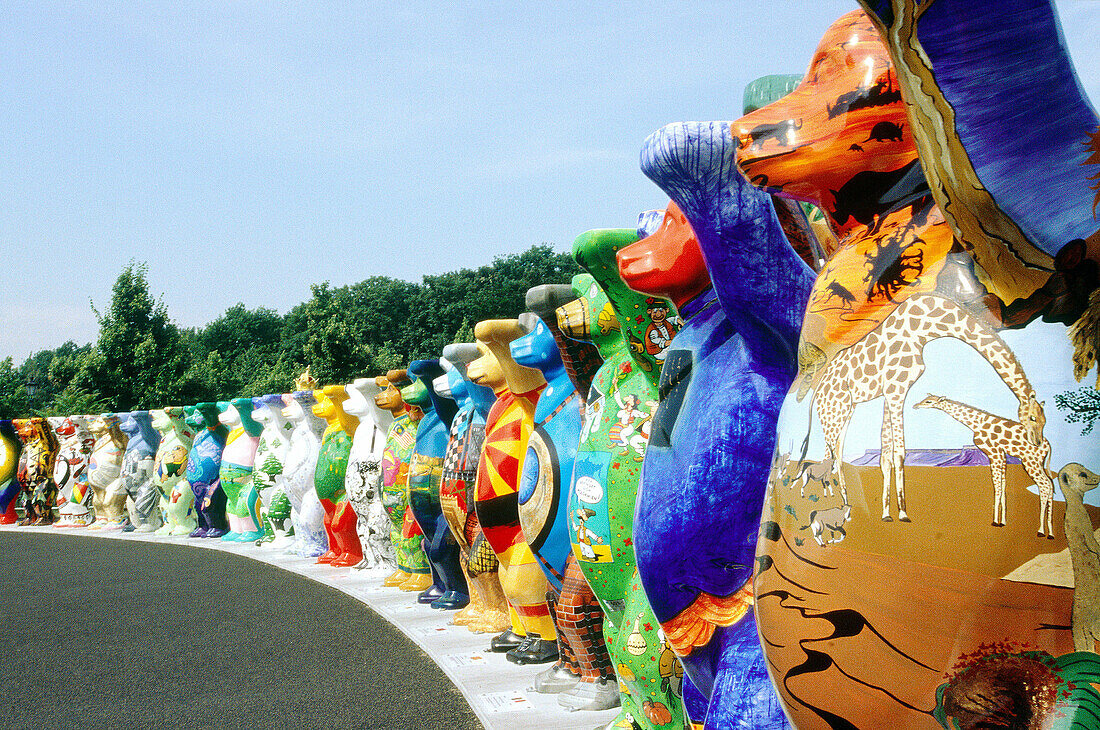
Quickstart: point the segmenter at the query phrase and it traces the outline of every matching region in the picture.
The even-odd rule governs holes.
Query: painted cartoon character
[[[595,511],[588,508],[578,508],[573,513],[574,521],[573,525],[574,539],[576,546],[580,550],[582,558],[590,562],[596,562],[600,559],[593,548],[593,544],[600,544],[604,542],[602,537],[594,532],[586,526],[586,521],[596,515]]]
[[[669,313],[670,309],[667,302],[655,297],[648,297],[646,301],[646,313],[650,321],[646,328],[644,340],[646,350],[659,364],[663,364],[666,351],[671,344],[677,330],[676,323],[669,319]]]
[[[641,397],[637,394],[629,394],[624,398],[616,387],[612,393],[619,408],[616,414],[618,421],[617,428],[613,427],[611,437],[615,444],[624,449],[632,449],[635,453],[637,460],[641,461],[650,435],[650,425],[656,401],[652,401],[645,404],[644,411]]]

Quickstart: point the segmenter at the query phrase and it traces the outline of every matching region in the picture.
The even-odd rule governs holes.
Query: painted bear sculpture
[[[402,398],[409,404],[419,406],[424,414],[418,427],[416,445],[410,462],[409,481],[410,507],[424,534],[424,549],[433,572],[433,585],[418,596],[418,600],[439,609],[452,610],[464,608],[469,602],[468,586],[461,568],[459,547],[442,512],[440,490],[444,461],[447,454],[450,426],[457,410],[456,403],[435,391],[433,381],[445,373],[437,360],[417,360],[410,363],[408,373],[417,379],[402,390]]]
[[[637,229],[592,230],[578,237],[573,246],[574,260],[593,277],[598,288],[576,306],[559,309],[559,322],[565,334],[593,337],[606,359],[593,380],[569,495],[569,521],[574,553],[605,613],[604,633],[620,684],[622,708],[621,721],[632,721],[644,727],[683,727],[680,683],[673,677],[662,677],[662,659],[666,647],[637,575],[633,527],[639,477],[651,431],[660,368],[677,328],[671,304],[663,298],[649,297],[630,290],[619,275],[615,254],[638,239]],[[598,312],[582,309],[599,305]],[[600,302],[600,289],[607,299]],[[663,662],[674,669],[677,663]]]
[[[186,479],[193,493],[198,526],[188,535],[194,538],[220,538],[229,531],[225,515],[226,496],[221,484],[220,468],[228,430],[219,420],[220,410],[216,402],[199,402],[185,421],[197,432],[187,459]]]
[[[547,382],[538,370],[518,364],[512,357],[509,344],[527,332],[518,320],[486,320],[474,327],[481,357],[469,364],[467,372],[472,382],[490,387],[498,397],[486,420],[486,437],[475,486],[475,504],[480,524],[500,563],[499,572],[502,587],[509,602],[514,629],[492,640],[491,647],[494,651],[507,651],[508,660],[521,664],[556,662],[558,654],[554,624],[546,598],[549,586],[536,557],[526,540],[519,518],[519,493],[523,462],[534,425],[535,406]]]
[[[403,401],[399,387],[410,383],[405,370],[392,370],[375,379],[380,391],[374,398],[377,406],[392,413],[393,420],[388,431],[382,465],[383,479],[383,505],[391,522],[391,543],[394,547],[397,569],[385,579],[384,585],[410,591],[422,591],[432,584],[431,572],[422,546],[423,535],[411,512],[408,502],[408,478],[410,462],[416,441],[416,432],[423,414],[419,407],[409,406]]]
[[[746,724],[758,727],[786,727],[786,720],[770,683],[753,616],[751,584],[755,533],[770,469],[778,410],[795,374],[798,333],[814,274],[789,245],[771,197],[751,187],[735,167],[736,145],[725,122],[671,124],[647,139],[642,152],[642,170],[673,198],[655,232],[617,254],[621,273],[633,290],[672,297],[685,323],[672,342],[661,376],[661,400],[642,473],[635,524],[639,574],[666,637],[709,706],[701,712],[689,704],[689,716],[714,728]]]
[[[616,678],[603,636],[604,614],[573,552],[570,539],[570,548],[560,585],[548,574],[551,590],[548,596],[557,629],[560,655],[558,663],[535,678],[533,689],[545,693],[559,693],[559,704],[571,710],[599,711],[619,706],[620,702]],[[577,389],[577,396],[589,393],[592,380],[604,360],[600,349],[591,341],[566,336],[558,324],[557,310],[564,306],[586,310],[581,300],[595,283],[588,273],[574,276],[572,285],[543,285],[529,290],[526,297],[527,306],[540,317],[557,342],[562,363]],[[556,453],[559,474],[563,481],[561,498],[567,505],[577,445],[569,446],[559,429],[555,428],[556,435],[551,442]],[[552,385],[560,375],[551,368],[544,375]],[[572,414],[563,409],[561,416],[567,429]],[[543,473],[543,469],[528,471],[525,463],[525,478]],[[609,304],[600,291],[600,310]],[[521,509],[521,521],[530,519]],[[539,411],[545,405],[540,398]],[[546,403],[556,400],[551,396]],[[579,431],[574,440],[579,442]]]
[[[14,524],[18,520],[15,510],[17,499],[22,487],[17,477],[18,468],[23,447],[20,439],[11,420],[3,419],[0,423],[0,524]]]
[[[122,510],[113,507],[108,511],[107,494],[118,494],[117,482],[121,478],[122,462],[126,445],[126,438],[119,428],[120,418],[114,413],[103,413],[93,419],[89,424],[89,431],[96,438],[88,468],[88,483],[93,493],[92,504],[94,511],[94,521],[91,527],[101,529],[112,520],[122,521]]]
[[[263,425],[252,417],[254,406],[252,398],[237,398],[219,405],[219,422],[229,430],[219,470],[221,484],[226,496],[226,517],[229,530],[221,539],[228,542],[253,542],[263,537],[264,532],[260,514],[259,494],[254,481],[255,463]]]
[[[314,480],[321,449],[321,439],[327,425],[325,421],[314,414],[312,409],[317,402],[312,390],[300,390],[289,395],[286,412],[289,419],[294,426],[290,436],[290,442],[285,465],[285,485],[286,493],[292,507],[291,516],[296,538],[286,552],[304,557],[320,557],[328,548],[328,541],[324,529],[324,511],[314,486]]]
[[[344,386],[348,397],[343,406],[345,411],[360,420],[355,430],[345,478],[345,489],[349,503],[357,517],[357,529],[364,558],[352,568],[391,573],[396,564],[390,539],[389,521],[382,503],[382,461],[385,445],[385,436],[393,419],[392,413],[376,406],[375,397],[381,390],[372,378],[360,378]]]
[[[252,417],[263,426],[257,446],[253,476],[253,483],[259,494],[261,519],[265,535],[258,540],[263,543],[271,543],[273,547],[285,547],[290,539],[287,535],[291,513],[291,506],[285,490],[285,463],[293,427],[284,414],[285,403],[283,395],[270,394],[253,399]]]
[[[313,392],[319,402],[313,407],[314,414],[324,419],[327,425],[324,432],[314,479],[315,491],[324,511],[323,525],[328,539],[328,550],[318,557],[317,563],[325,563],[340,567],[349,567],[359,563],[363,558],[357,530],[357,516],[348,501],[345,486],[346,474],[354,433],[359,424],[359,419],[344,410],[343,405],[348,396],[344,386],[330,385]]]
[[[496,398],[490,389],[473,384],[466,376],[466,363],[481,355],[473,343],[457,343],[445,347],[440,363],[445,372],[433,382],[433,389],[442,396],[455,400],[458,407],[450,425],[447,450],[440,485],[440,504],[442,513],[459,548],[460,563],[469,591],[470,604],[455,613],[451,623],[466,626],[471,632],[499,634],[509,626],[508,609],[498,575],[499,562],[480,528],[474,504],[474,486],[485,437],[485,418]]]
[[[192,407],[169,406],[165,408],[151,411],[152,424],[161,436],[154,463],[154,482],[160,494],[160,504],[165,523],[154,533],[159,536],[187,536],[198,526],[194,506],[194,494],[185,478],[189,455],[196,431],[184,421]]]
[[[1069,490],[1056,491],[1052,476],[1068,464],[1100,469],[1098,446],[1070,416],[1077,387],[1069,329],[1059,307],[1076,297],[1078,265],[1019,259],[1076,248],[1082,264],[1081,220],[1061,214],[1065,200],[1054,201],[1024,227],[1063,226],[1062,249],[1045,250],[1011,230],[1013,208],[988,207],[990,187],[1027,176],[1013,169],[1013,148],[999,162],[988,156],[1031,137],[1005,133],[1028,118],[1005,118],[994,75],[966,67],[966,54],[1002,54],[1013,92],[1038,88],[1019,75],[1032,69],[1018,58],[1043,59],[1060,38],[1048,3],[1008,4],[904,3],[875,3],[911,64],[919,57],[936,63],[935,75],[912,64],[923,94],[952,96],[954,124],[937,132],[934,118],[948,107],[906,95],[912,79],[900,83],[878,32],[862,12],[847,14],[826,32],[803,83],[791,94],[732,123],[741,169],[771,192],[819,204],[835,226],[841,245],[815,280],[800,335],[798,378],[784,401],[757,545],[754,608],[768,666],[790,720],[801,729],[853,726],[950,727],[1092,725],[1082,709],[1100,701],[1092,685],[1100,676],[1100,654],[1075,640],[1075,624],[1089,619],[1077,597],[1095,589],[1078,542],[1099,516],[1090,504],[1071,519]],[[753,141],[753,129],[800,118],[799,139]],[[981,124],[987,101],[1002,128],[994,145],[968,149]],[[1030,152],[1039,186],[1065,157]],[[916,159],[939,133],[955,138],[942,159]],[[1049,195],[1025,182],[1026,209]],[[979,241],[965,219],[977,219],[990,240]],[[953,226],[932,200],[945,196]],[[935,191],[925,183],[921,166],[936,175]],[[1050,88],[1079,87],[1064,78],[1051,80]],[[1049,112],[1039,91],[1027,103]],[[961,191],[955,173],[975,188]],[[909,121],[928,114],[930,126]]]
[[[25,516],[18,524],[35,525],[48,525],[54,522],[53,511],[56,503],[57,487],[53,478],[54,464],[59,445],[57,438],[45,417],[32,417],[24,422],[24,449],[26,457],[26,487],[27,495],[24,503]]]
[[[87,416],[74,415],[63,418],[55,430],[59,440],[59,448],[55,462],[54,478],[59,490],[59,495],[65,494],[65,502],[58,507],[58,527],[83,526],[90,525],[92,518],[91,505],[92,493],[88,484],[88,470],[90,459],[96,441],[88,428]]]
[[[548,325],[534,312],[520,314],[519,321],[528,332],[510,343],[510,354],[518,364],[539,370],[547,383],[535,405],[533,430],[528,441],[519,488],[519,518],[524,535],[549,584],[548,603],[558,636],[559,657],[555,665],[538,676],[534,684],[536,691],[553,693],[571,689],[579,680],[581,671],[573,649],[562,633],[556,610],[572,553],[567,511],[569,482],[582,428],[582,406],[580,397],[562,359],[559,342]],[[571,287],[566,285],[567,301],[573,299]],[[556,317],[552,317],[553,325],[557,330]],[[552,316],[555,308],[551,306],[548,312]]]
[[[129,531],[152,532],[161,527],[163,523],[160,507],[160,492],[155,482],[155,458],[161,437],[152,424],[150,412],[144,410],[130,411],[120,423],[120,429],[128,436],[127,447],[123,457],[122,474],[118,484],[124,496],[129,515],[129,524],[123,528]]]

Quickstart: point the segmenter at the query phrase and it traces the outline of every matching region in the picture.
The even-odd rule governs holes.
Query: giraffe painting
[[[1004,526],[1006,518],[1005,495],[1006,456],[1010,455],[1019,457],[1028,475],[1034,480],[1040,495],[1039,537],[1054,538],[1052,525],[1053,503],[1053,483],[1047,468],[1051,450],[1049,441],[1041,436],[1046,421],[1042,403],[1029,398],[1025,422],[1013,421],[937,395],[930,395],[914,405],[913,408],[934,408],[942,411],[973,431],[973,443],[989,458],[995,494],[993,526]],[[1037,432],[1040,437],[1037,444],[1033,437]]]
[[[940,338],[955,338],[968,344],[987,360],[1018,399],[1020,421],[1025,424],[1028,404],[1034,397],[1034,391],[1016,358],[999,336],[983,322],[951,300],[931,294],[920,294],[905,300],[873,330],[857,343],[841,351],[822,368],[813,402],[828,446],[836,456],[833,467],[838,484],[845,491],[845,483],[841,468],[844,438],[855,406],[882,396],[885,400],[881,442],[880,464],[883,480],[882,521],[891,521],[889,498],[892,483],[896,492],[899,521],[910,522],[905,506],[904,485],[904,461],[905,453],[903,415],[904,401],[910,388],[924,372],[923,348],[930,342]],[[1028,437],[1038,443],[1043,436],[1032,427]]]

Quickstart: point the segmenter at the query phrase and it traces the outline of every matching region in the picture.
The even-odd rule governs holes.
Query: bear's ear
[[[1059,478],[1062,483],[1068,485],[1069,480],[1068,479],[1068,475],[1063,473],[1059,475]]]

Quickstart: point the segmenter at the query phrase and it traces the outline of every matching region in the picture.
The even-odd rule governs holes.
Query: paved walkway
[[[0,575],[4,575],[1,682],[15,702],[0,705],[0,726],[8,728],[116,727],[243,728],[477,728],[481,724],[488,730],[593,728],[614,718],[616,713],[567,713],[559,708],[555,698],[528,691],[534,676],[544,667],[519,667],[486,650],[489,638],[449,624],[450,615],[416,603],[413,595],[381,586],[382,576],[319,565],[265,546],[95,531],[82,528],[18,528],[0,527]]]

